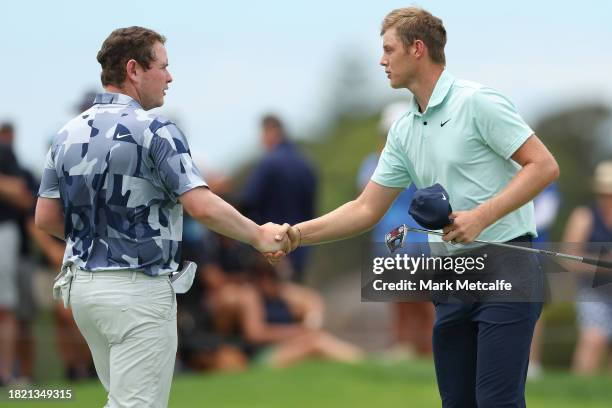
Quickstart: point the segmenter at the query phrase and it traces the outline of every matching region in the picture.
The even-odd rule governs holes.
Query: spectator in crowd
[[[20,214],[29,210],[33,204],[33,198],[28,189],[17,160],[13,152],[12,145],[14,137],[14,126],[9,123],[0,124],[0,260],[0,321],[0,386],[4,385],[13,381],[13,368],[15,363],[16,341],[18,329],[15,312],[18,300],[17,293],[17,278],[16,274],[19,261],[20,237],[18,221]]]
[[[33,290],[33,276],[35,268],[31,245],[27,230],[28,224],[33,222],[34,205],[26,210],[24,203],[21,211],[17,212],[16,219],[19,230],[19,253],[16,270],[17,305],[15,309],[16,327],[16,374],[20,383],[31,383],[33,378],[34,354],[34,340],[32,330],[32,323],[35,317],[37,308]],[[32,204],[38,188],[38,182],[31,172],[20,166],[18,172],[28,191],[29,197],[22,193],[24,197]],[[0,134],[0,142],[14,152],[15,130],[11,125],[4,125]]]
[[[592,277],[593,267],[582,264],[572,265],[575,271],[584,273],[579,279],[580,285],[578,294],[577,311],[579,330],[579,337],[574,356],[573,369],[576,374],[586,376],[595,374],[599,369],[612,338],[612,301],[592,289]],[[583,253],[587,256],[600,257],[599,249],[590,243],[612,243],[612,161],[603,161],[595,169],[593,188],[595,195],[595,202],[589,206],[578,207],[570,215],[564,234],[564,243],[583,244]]]
[[[245,186],[241,204],[248,216],[258,223],[265,222],[274,222],[278,220],[292,224],[312,218],[314,214],[317,179],[313,167],[295,145],[288,139],[284,125],[280,118],[274,115],[265,115],[261,122],[261,140],[266,151],[265,156],[254,168]],[[288,257],[293,269],[292,279],[297,282],[303,282],[309,248],[299,248]]]
[[[430,301],[413,302],[396,302],[391,304],[392,314],[393,344],[391,350],[391,356],[401,358],[415,355],[429,355],[432,351],[431,340],[434,317],[434,308]],[[413,227],[421,228],[407,211],[416,188],[413,184],[402,192],[394,202],[385,215],[376,225],[372,231],[371,236],[374,252],[386,251],[384,240],[385,235],[393,229],[403,224]],[[359,190],[362,191],[370,180],[378,163],[380,153],[385,144],[387,135],[392,124],[400,117],[410,110],[409,102],[396,102],[388,105],[382,111],[379,127],[380,142],[377,152],[371,154],[364,159],[358,173],[357,181]],[[414,232],[408,232],[406,250],[409,255],[419,256],[429,253],[429,247],[427,243],[427,235]]]
[[[317,293],[310,289],[293,283],[282,281],[274,267],[256,258],[251,270],[252,276],[252,285],[241,285],[235,298],[238,309],[241,331],[246,341],[252,345],[251,354],[253,362],[278,367],[284,367],[311,358],[317,358],[350,363],[359,361],[363,356],[362,351],[355,346],[336,337],[322,329],[323,315],[323,302]]]

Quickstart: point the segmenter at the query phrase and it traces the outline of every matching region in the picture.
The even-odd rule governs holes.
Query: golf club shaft
[[[474,240],[473,242],[502,247],[509,249],[521,250],[527,252],[562,258],[597,266],[599,266],[612,269],[612,262],[598,259],[589,258],[557,252],[540,249],[519,246],[506,243],[496,242],[491,242],[479,240]],[[407,230],[415,232],[441,236],[445,234],[437,231],[436,231],[406,226]]]

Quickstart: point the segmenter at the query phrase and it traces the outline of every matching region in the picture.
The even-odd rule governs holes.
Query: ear
[[[130,59],[126,64],[126,79],[130,79],[130,80],[134,81],[136,80],[139,73],[140,67],[140,66],[134,59]]]
[[[424,55],[425,55],[427,49],[426,46],[423,41],[419,39],[415,39],[412,45],[412,50],[416,58],[420,58]]]

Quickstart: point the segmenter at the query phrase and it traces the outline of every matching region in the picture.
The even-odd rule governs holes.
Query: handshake
[[[258,235],[253,246],[267,258],[268,262],[275,264],[283,257],[287,255],[298,247],[301,242],[301,231],[296,227],[286,223],[282,225],[271,223],[269,222],[259,227]]]

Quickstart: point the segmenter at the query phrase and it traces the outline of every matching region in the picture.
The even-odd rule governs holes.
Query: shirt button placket
[[[427,119],[423,114],[419,119],[420,121],[421,135],[426,138],[428,137],[428,131],[429,123]]]

